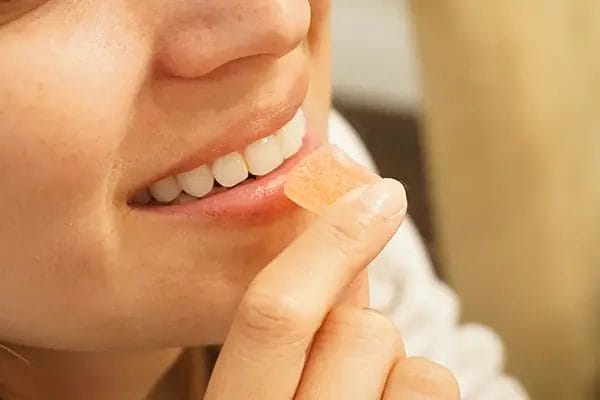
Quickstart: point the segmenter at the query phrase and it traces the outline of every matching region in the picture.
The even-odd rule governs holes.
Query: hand
[[[456,381],[446,369],[424,360],[406,358],[398,332],[392,323],[379,313],[356,305],[338,302],[350,284],[380,251],[398,228],[406,213],[406,197],[402,184],[386,178],[367,188],[357,189],[342,198],[262,271],[256,277],[245,294],[216,364],[204,400],[329,400],[430,399],[459,400]]]

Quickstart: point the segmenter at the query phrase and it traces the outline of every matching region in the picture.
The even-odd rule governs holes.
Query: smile
[[[256,140],[242,149],[228,153],[215,159],[211,162],[177,174],[166,177],[151,184],[134,195],[130,203],[134,207],[170,213],[182,212],[187,213],[242,215],[246,216],[261,211],[274,211],[284,203],[288,203],[281,192],[286,173],[317,145],[318,140],[307,133],[307,121],[301,108],[286,124],[274,133]]]

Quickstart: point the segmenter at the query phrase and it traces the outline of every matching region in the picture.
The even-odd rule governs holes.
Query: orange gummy
[[[338,148],[332,145],[325,145],[315,151],[307,157],[288,174],[284,189],[285,196],[303,208],[319,214],[326,208],[331,205],[339,198],[353,189],[372,183],[380,177],[349,157]]]

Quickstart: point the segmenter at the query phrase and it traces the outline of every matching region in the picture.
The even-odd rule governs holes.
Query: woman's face
[[[298,161],[319,137],[324,138],[329,104],[328,0],[13,0],[0,2],[0,184],[0,340],[24,345],[77,350],[199,345],[222,342],[235,308],[253,276],[298,234],[306,224],[307,216],[282,198],[281,187],[285,169]],[[221,160],[221,181],[235,180],[241,165],[221,157],[235,151],[254,158],[255,168],[262,168],[278,142],[267,140],[252,157],[244,152],[249,143],[275,133],[302,107],[309,126],[305,146],[281,168],[261,179],[185,205],[138,205],[133,195],[161,179]],[[155,193],[168,197],[175,188],[154,186]]]

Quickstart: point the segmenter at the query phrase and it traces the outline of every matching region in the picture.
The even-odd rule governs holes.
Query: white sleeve
[[[408,356],[422,356],[444,365],[453,371],[459,383],[462,400],[525,400],[529,397],[517,381],[504,375],[503,347],[500,338],[490,329],[481,325],[459,323],[460,301],[455,293],[435,276],[430,259],[414,225],[408,218],[383,251],[373,262],[370,267],[371,306],[389,316],[397,326],[402,336]],[[330,141],[340,147],[358,161],[374,169],[374,163],[358,136],[343,118],[334,112],[330,118]]]

